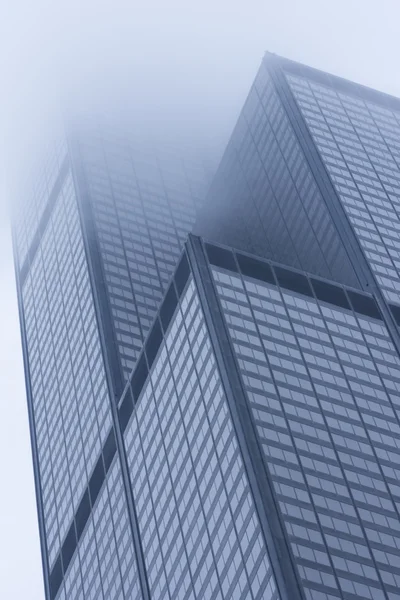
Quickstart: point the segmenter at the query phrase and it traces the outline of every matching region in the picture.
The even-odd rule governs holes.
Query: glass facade
[[[210,167],[205,166],[205,160],[192,152],[163,144],[155,147],[127,136],[118,137],[107,130],[90,131],[78,139],[77,150],[82,168],[82,183],[90,203],[109,301],[117,348],[125,381],[132,370],[157,311],[167,284],[172,275],[187,235],[191,231],[198,212],[204,201],[210,180]]]
[[[360,276],[353,267],[339,229],[335,226],[319,185],[310,166],[307,154],[302,148],[275,85],[264,64],[262,64],[244,106],[213,181],[204,211],[200,215],[194,232],[208,239],[287,264],[306,271],[356,287],[360,286]]]
[[[98,331],[72,179],[70,173],[66,179],[22,289],[22,295],[29,359],[30,380],[38,450],[46,533],[51,568],[80,500],[83,491],[111,426],[108,391]]]
[[[289,265],[326,278],[369,291],[376,288],[382,302],[400,305],[400,256],[399,252],[400,212],[400,100],[282,58],[266,53],[225,152],[210,191],[210,200],[197,222],[196,233],[206,238]]]
[[[304,588],[306,599],[351,598],[356,599],[399,598],[400,498],[398,456],[400,445],[400,360],[382,318],[372,318],[353,309],[341,289],[341,306],[319,301],[310,290],[306,295],[265,281],[213,266],[213,277],[253,416],[255,431],[263,451],[266,467],[276,495],[278,509],[283,517],[288,538]],[[352,297],[352,305],[357,309],[359,305]]]
[[[114,599],[129,600],[133,599],[141,600],[142,597],[136,564],[135,553],[130,532],[125,495],[118,459],[114,459],[105,483],[90,515],[78,547],[64,576],[63,583],[57,595],[57,600],[69,600],[81,598],[93,600],[105,600]]]
[[[31,423],[36,451],[36,474],[40,497],[39,517],[42,521],[42,548],[47,571],[46,590],[48,598],[140,598],[136,562],[119,457],[115,455],[115,446],[109,453],[110,439],[114,441],[110,396],[84,242],[77,198],[71,171],[64,158],[64,167],[53,180],[53,187],[41,201],[42,211],[29,234],[30,246],[27,252],[23,250],[27,237],[20,242],[19,229],[16,225],[16,251],[20,268],[18,277],[23,330],[25,334],[28,376],[28,391],[31,404]],[[108,483],[99,482],[99,460]],[[115,459],[111,468],[109,461],[111,454]]]
[[[398,460],[400,449],[400,360],[374,296],[215,245],[200,243],[204,255],[192,254],[193,237],[188,242],[189,267],[182,285],[182,259],[121,402],[119,411],[151,598],[217,598],[266,597],[358,600],[399,598],[400,496]],[[256,484],[269,489],[274,501],[269,511],[260,510],[245,453],[256,463],[258,450],[263,465]],[[275,569],[281,569],[287,579],[291,570],[298,584],[297,597],[280,587]],[[280,539],[266,534],[261,521],[283,524]],[[247,429],[241,413],[243,401],[248,406],[251,427]],[[279,550],[287,542],[288,558]],[[208,273],[212,288],[203,285]]]
[[[275,599],[279,596],[230,413],[194,280],[190,278],[159,348],[125,430],[124,439],[128,458],[130,475],[146,566],[151,598],[160,599],[196,598],[201,599]]]
[[[40,186],[18,206],[14,219],[15,258],[32,440],[46,596],[50,600],[61,598],[149,599],[150,595],[130,482],[127,478],[127,461],[117,419],[117,404],[122,390],[115,378],[115,363],[121,368],[122,384],[132,370],[157,311],[165,289],[206,192],[209,169],[187,151],[181,159],[174,148],[155,149],[133,142],[131,138],[88,134],[77,137],[72,129],[65,143],[55,146],[44,168]],[[201,577],[204,582],[204,564]]]
[[[29,251],[36,233],[40,226],[40,222],[51,194],[67,156],[67,149],[65,140],[61,135],[57,142],[52,144],[48,152],[48,156],[43,165],[39,176],[34,178],[33,189],[29,186],[32,182],[27,181],[26,186],[29,190],[20,201],[16,203],[16,207],[13,222],[16,234],[16,260],[21,269],[28,256]]]
[[[362,93],[357,95],[348,93],[306,78],[288,74],[287,80],[309,129],[360,244],[386,299],[400,304],[400,244],[399,240],[400,224],[400,105],[396,111],[362,98]]]
[[[71,131],[66,142],[57,146],[34,194],[16,212],[14,224],[15,257],[46,592],[46,600],[187,600],[192,599],[279,600],[400,600],[400,340],[392,316],[400,323],[399,288],[400,158],[400,102],[269,55],[260,68],[209,192],[210,170],[201,157],[160,144],[154,147],[132,134],[117,135],[104,128]],[[195,231],[211,242],[189,235],[195,223]]]

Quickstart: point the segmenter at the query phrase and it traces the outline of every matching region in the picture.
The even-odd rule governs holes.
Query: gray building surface
[[[198,224],[195,232],[238,248],[356,287],[373,291],[380,300],[400,305],[399,253],[400,207],[400,100],[382,93],[277,56],[266,53],[223,157],[212,186],[208,207]]]
[[[269,540],[279,555],[286,582],[291,583],[289,572],[293,568],[297,585],[290,587],[288,598],[332,599],[400,598],[400,580],[399,545],[400,541],[398,452],[400,447],[399,411],[400,367],[399,356],[386,324],[373,297],[281,266],[263,263],[253,257],[209,246],[205,251],[197,240],[197,255],[208,254],[209,265],[203,268],[203,280],[211,290],[206,293],[221,313],[212,320],[220,329],[216,337],[228,343],[222,354],[226,363],[230,352],[241,381],[233,392],[242,411],[242,420],[254,464],[261,461],[256,478],[267,507],[264,518],[284,529]]]
[[[107,129],[71,130],[66,140],[55,148],[33,195],[23,202],[14,219],[15,260],[46,595],[47,600],[93,599],[328,600],[400,599],[400,469],[400,394],[396,235],[397,123],[400,101],[271,55],[265,57],[208,194],[210,168],[187,148],[177,151]],[[187,237],[196,222],[196,236]]]
[[[258,598],[307,599],[336,598],[347,600],[398,598],[400,570],[398,560],[400,537],[398,466],[400,449],[399,357],[383,317],[372,295],[207,242],[191,235],[136,366],[118,405],[118,421],[124,444],[150,598]],[[67,575],[72,579],[79,556],[75,551]]]
[[[191,157],[187,148],[180,148],[181,155],[175,147],[138,145],[134,137],[91,126],[78,136],[74,129],[52,149],[41,177],[37,179],[32,193],[18,205],[14,219],[14,240],[16,272],[42,552],[47,598],[54,598],[71,559],[71,549],[79,539],[80,572],[83,587],[71,588],[66,577],[63,592],[68,598],[133,598],[140,595],[134,543],[131,525],[133,510],[128,504],[121,442],[115,429],[116,403],[138,355],[183,245],[207,189],[209,173],[202,159]],[[98,479],[106,473],[107,483],[99,497]],[[88,511],[96,506],[90,524],[82,530]]]

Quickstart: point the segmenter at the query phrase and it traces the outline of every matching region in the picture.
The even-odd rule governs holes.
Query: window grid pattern
[[[100,494],[74,557],[70,564],[62,586],[57,594],[57,600],[138,600],[142,597],[133,545],[121,472],[118,459],[114,459],[105,484]]]
[[[288,75],[287,79],[340,198],[344,208],[379,284],[387,300],[400,303],[400,243],[399,239],[400,225],[400,114],[304,78]]]
[[[83,491],[111,426],[111,418],[108,391],[75,195],[72,178],[69,174],[60,193],[22,290],[22,298],[26,331],[32,396],[48,553],[51,567],[78,506]]]
[[[37,230],[42,215],[46,206],[51,191],[57,178],[60,168],[66,156],[67,152],[65,140],[61,138],[52,145],[39,176],[35,177],[34,186],[29,190],[28,199],[24,197],[17,205],[13,220],[16,236],[16,243],[18,263],[21,268],[27,256],[29,248]]]
[[[214,277],[240,367],[259,438],[295,559],[309,599],[399,599],[400,565],[398,559],[400,544],[400,502],[399,471],[400,432],[399,359],[386,328],[379,322],[275,287],[213,268]]]
[[[216,599],[277,599],[278,594],[234,430],[193,280],[188,285],[155,361],[125,434],[128,460],[151,594],[154,600],[199,598]]]
[[[204,200],[209,176],[201,163],[189,158],[184,159],[171,150],[150,150],[144,145],[136,146],[127,139],[122,142],[99,138],[96,145],[86,141],[81,143],[82,156],[96,225],[122,367],[126,378],[131,372],[156,313],[167,284],[173,272],[187,235],[192,229],[199,208]]]
[[[358,288],[359,283],[341,239],[328,211],[309,165],[265,65],[262,65],[247,99],[212,185],[205,213],[200,220],[196,233],[224,244],[298,268]]]

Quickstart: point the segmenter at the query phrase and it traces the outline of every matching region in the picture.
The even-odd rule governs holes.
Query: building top
[[[205,252],[210,266],[222,269],[269,284],[286,291],[330,305],[343,311],[354,312],[360,316],[379,321],[383,319],[373,295],[304,273],[289,267],[217,244],[203,241]],[[160,305],[158,314],[148,335],[130,379],[121,397],[119,409],[122,431],[127,424],[136,402],[139,398],[150,369],[158,352],[190,275],[191,269],[186,250],[184,250],[175,272],[174,276]],[[190,235],[187,244],[197,236]],[[133,398],[127,391],[131,387]]]
[[[341,92],[350,94],[358,97],[362,100],[371,102],[389,110],[400,112],[400,98],[377,90],[369,87],[323,71],[280,56],[270,52],[266,52],[263,59],[264,64],[268,67],[270,66],[281,69],[290,74],[310,79],[322,85],[332,87]]]

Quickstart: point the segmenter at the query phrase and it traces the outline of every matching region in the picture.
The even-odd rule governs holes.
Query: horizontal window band
[[[239,269],[242,275],[309,297],[347,310],[352,310],[359,314],[376,319],[382,320],[382,316],[373,296],[340,285],[333,282],[310,276],[289,267],[285,267],[255,256],[248,255],[206,242],[206,247],[208,259],[211,265],[237,273],[236,263],[231,269],[232,262],[236,258]],[[398,319],[400,324],[400,306],[398,310],[399,315]]]

